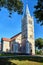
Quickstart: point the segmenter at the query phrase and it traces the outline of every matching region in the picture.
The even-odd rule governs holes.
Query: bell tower
[[[26,7],[23,19],[22,20],[22,52],[30,54],[35,54],[35,48],[34,35],[34,22],[33,17],[31,17],[28,6],[27,4]]]

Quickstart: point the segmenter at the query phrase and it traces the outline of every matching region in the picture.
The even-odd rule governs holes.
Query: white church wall
[[[35,46],[33,42],[32,44],[32,55],[36,54],[35,53]]]
[[[26,53],[30,54],[30,45],[28,41],[26,44]]]
[[[15,40],[17,42],[20,44],[21,44],[21,34],[18,36],[17,37]]]
[[[3,42],[3,50],[1,51],[5,52],[9,52],[10,50],[10,42],[4,41]]]
[[[12,47],[10,48],[12,48],[11,52],[15,52],[18,53],[19,52],[19,48],[21,44],[21,34],[19,35],[12,41],[11,40]]]
[[[19,45],[20,44],[17,43],[13,44],[13,52],[18,53],[19,51],[18,52]]]

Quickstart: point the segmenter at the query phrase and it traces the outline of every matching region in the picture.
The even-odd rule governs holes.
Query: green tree
[[[34,15],[36,18],[37,19],[37,23],[40,23],[40,25],[43,25],[43,0],[38,0],[37,4],[33,7],[36,9],[34,11]]]
[[[20,0],[0,0],[0,11],[2,7],[7,8],[7,11],[8,9],[10,16],[12,13],[13,12],[18,12],[18,14],[23,14],[23,2]]]
[[[35,46],[41,49],[43,46],[43,39],[41,38],[39,38],[35,40]]]

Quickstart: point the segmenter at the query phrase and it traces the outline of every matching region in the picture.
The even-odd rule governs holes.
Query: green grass
[[[31,61],[27,60],[23,60],[19,61],[21,60],[17,60],[11,59],[13,60],[8,60],[11,62],[16,65],[43,65],[43,63],[39,62]]]
[[[27,56],[15,56],[12,58],[0,58],[0,65],[43,65],[43,58],[39,57],[35,57]]]

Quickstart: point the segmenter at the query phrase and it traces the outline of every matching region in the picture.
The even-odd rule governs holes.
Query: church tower
[[[33,17],[30,16],[30,14],[29,9],[27,4],[26,7],[26,8],[23,19],[22,20],[22,52],[25,53],[31,54],[35,54],[35,48],[34,35],[34,24]]]

